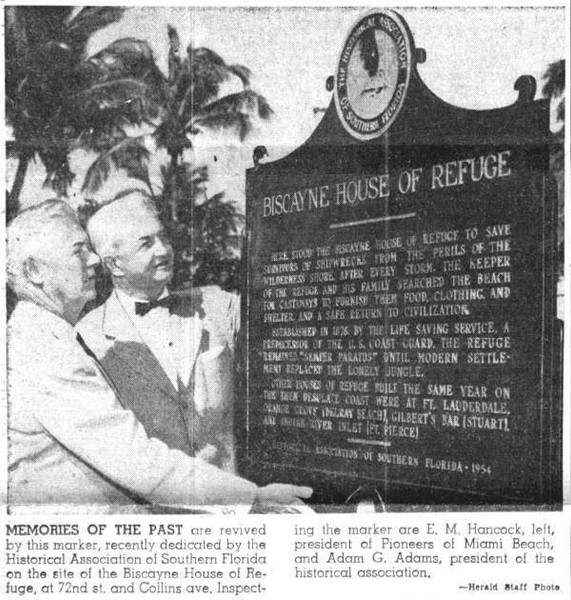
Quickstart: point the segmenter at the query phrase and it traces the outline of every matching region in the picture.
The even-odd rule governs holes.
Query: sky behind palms
[[[195,46],[204,45],[218,52],[227,62],[244,64],[253,71],[253,88],[267,97],[276,114],[271,122],[260,126],[241,148],[237,141],[222,135],[203,136],[196,144],[196,160],[209,163],[211,179],[209,194],[225,189],[227,198],[244,205],[244,170],[252,164],[252,148],[260,143],[270,147],[270,160],[278,158],[304,142],[318,124],[322,112],[313,110],[328,107],[333,95],[325,89],[325,78],[335,72],[337,60],[346,36],[353,23],[369,9],[359,8],[239,8],[135,7],[128,9],[122,21],[107,28],[92,38],[89,51],[95,52],[119,37],[136,37],[148,40],[161,69],[166,70],[168,47],[167,24],[177,26],[183,50],[191,40]],[[417,46],[427,50],[427,62],[419,67],[420,74],[430,89],[447,102],[469,108],[482,109],[511,104],[517,96],[512,85],[521,74],[535,75],[541,88],[541,77],[550,62],[565,57],[565,21],[563,8],[420,9],[403,8],[398,10],[409,24]],[[22,195],[23,206],[53,196],[53,192],[41,188],[43,174],[40,166],[31,170]],[[81,181],[90,159],[78,151],[72,158],[72,167],[79,174],[72,189],[72,204],[81,200]],[[129,184],[122,175],[115,175],[95,199],[102,199]],[[158,166],[165,156],[156,155],[152,171],[158,183]],[[9,164],[8,185],[15,167]]]

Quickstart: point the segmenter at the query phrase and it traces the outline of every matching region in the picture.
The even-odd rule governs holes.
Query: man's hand
[[[310,487],[275,483],[277,484],[270,484],[264,487],[259,488],[256,499],[257,503],[266,505],[269,504],[297,504],[301,503],[302,499],[306,499],[311,497],[314,490]]]

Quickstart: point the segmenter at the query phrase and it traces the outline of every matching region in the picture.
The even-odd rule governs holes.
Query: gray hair
[[[122,224],[138,211],[145,210],[158,217],[159,212],[152,197],[144,190],[136,189],[131,189],[118,194],[114,199],[103,204],[90,218],[87,225],[88,234],[95,250],[102,259],[115,254],[119,248],[121,237]]]
[[[31,258],[36,258],[45,247],[45,238],[50,235],[52,229],[63,224],[80,227],[79,221],[73,209],[63,201],[52,199],[43,202],[20,212],[10,223],[7,228],[7,254],[6,261],[7,283],[19,298],[29,298],[33,295],[26,274],[26,262]]]

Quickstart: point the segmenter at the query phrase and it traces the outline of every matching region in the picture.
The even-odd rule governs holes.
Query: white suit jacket
[[[124,409],[95,362],[78,343],[73,328],[61,318],[29,302],[20,301],[15,309],[8,325],[8,434],[9,448],[8,501],[13,511],[19,507],[38,509],[50,505],[61,506],[61,512],[84,511],[86,506],[101,507],[138,502],[173,505],[220,504],[252,504],[257,489],[254,484],[168,447],[157,439],[149,438],[131,411]]]
[[[95,355],[117,389],[126,407],[132,410],[150,435],[192,456],[209,446],[216,447],[215,465],[235,473],[235,456],[233,422],[234,402],[234,343],[238,326],[239,314],[237,297],[213,286],[194,289],[186,294],[177,296],[170,313],[171,330],[176,332],[173,343],[179,371],[179,386],[175,387],[155,356],[143,340],[114,291],[104,304],[86,315],[76,327],[86,344]]]

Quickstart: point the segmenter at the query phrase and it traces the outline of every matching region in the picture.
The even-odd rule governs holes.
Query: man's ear
[[[103,263],[111,275],[118,277],[124,276],[124,272],[121,266],[120,260],[114,256],[107,256],[103,258]]]
[[[27,278],[31,282],[35,285],[41,287],[44,282],[44,278],[41,267],[37,260],[31,257],[29,257],[24,261],[23,268],[24,273]]]

